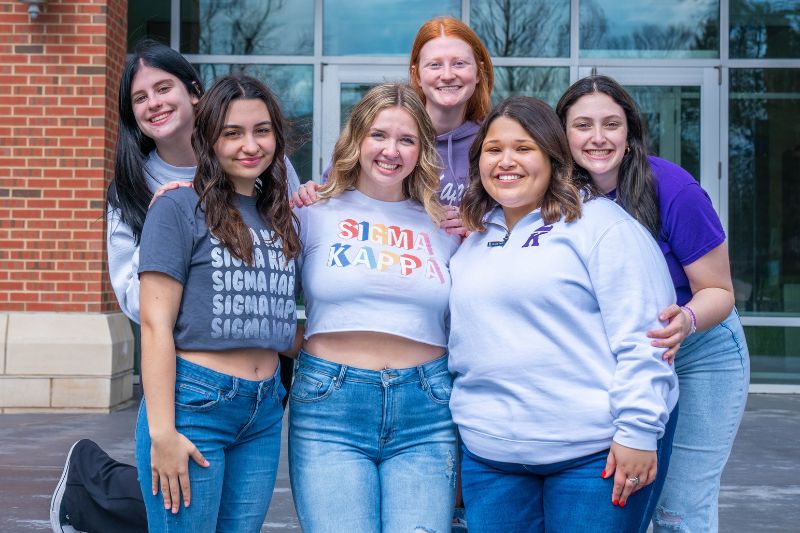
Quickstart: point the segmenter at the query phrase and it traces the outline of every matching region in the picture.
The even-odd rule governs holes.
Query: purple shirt
[[[718,216],[713,207],[709,196],[689,173],[681,167],[669,161],[653,156],[648,156],[656,186],[660,211],[661,227],[657,241],[666,261],[676,292],[678,305],[685,305],[692,297],[691,287],[684,268],[717,247],[725,241],[725,234]],[[615,199],[616,190],[608,195]]]

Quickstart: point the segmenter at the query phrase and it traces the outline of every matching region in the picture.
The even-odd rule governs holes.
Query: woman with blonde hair
[[[356,106],[335,147],[329,182],[319,191],[321,201],[301,210],[302,274],[307,316],[304,347],[301,351],[290,399],[289,459],[293,494],[302,529],[308,532],[449,530],[454,498],[456,435],[448,407],[451,383],[446,354],[446,315],[450,287],[449,260],[458,245],[458,238],[438,228],[443,212],[436,198],[439,170],[434,144],[435,133],[422,103],[411,87],[386,83],[370,90]]]

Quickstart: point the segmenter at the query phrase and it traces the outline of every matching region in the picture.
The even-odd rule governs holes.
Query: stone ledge
[[[133,335],[127,318],[120,314],[28,313],[0,312],[0,353],[3,357],[0,361],[0,412],[40,412],[44,411],[85,412],[107,412],[129,404],[133,396]]]

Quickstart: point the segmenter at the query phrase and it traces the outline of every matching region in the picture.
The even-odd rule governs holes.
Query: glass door
[[[647,123],[652,153],[680,165],[692,174],[708,193],[723,222],[723,226],[727,229],[727,215],[721,207],[721,185],[719,133],[719,91],[718,70],[714,68],[666,68],[596,67],[596,73],[610,76],[626,87],[636,101]],[[579,78],[590,75],[593,67],[580,67]]]
[[[335,143],[353,107],[370,88],[381,83],[395,81],[405,83],[407,79],[407,67],[403,65],[359,65],[350,64],[346,65],[323,65],[322,100],[322,135],[319,176],[329,164]]]

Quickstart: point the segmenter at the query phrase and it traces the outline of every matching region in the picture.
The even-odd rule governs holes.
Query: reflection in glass
[[[145,38],[151,38],[168,45],[170,44],[170,26],[171,16],[169,3],[162,0],[140,0],[135,3],[131,2],[128,11],[128,52],[132,52],[139,41]]]
[[[800,344],[800,328],[796,327],[744,327],[751,360],[751,383],[800,384],[800,356],[797,349]]]
[[[418,27],[431,17],[447,15],[457,18],[461,18],[461,0],[442,0],[434,2],[427,0],[406,0],[402,1],[376,0],[366,2],[362,0],[323,0],[323,55],[409,55]]]
[[[352,110],[360,100],[370,89],[379,83],[342,83],[340,86],[340,127],[342,130],[349,117]]]
[[[246,55],[313,55],[314,17],[314,0],[181,0],[181,43],[180,50],[184,53]]]
[[[309,65],[257,65],[201,64],[196,66],[206,87],[210,86],[217,77],[231,73],[243,73],[264,81],[279,100],[283,114],[289,123],[289,131],[287,136],[289,157],[302,183],[311,179],[313,104],[313,67]]]
[[[569,2],[545,0],[473,0],[470,3],[470,24],[487,47],[491,55],[497,57],[569,57],[570,13]]]
[[[679,165],[689,172],[695,179],[700,180],[700,91],[698,87],[662,86],[625,86],[636,102],[645,120],[649,135],[650,152]]]
[[[518,95],[532,96],[543,100],[553,107],[555,106],[562,93],[569,87],[569,68],[563,67],[495,67],[495,72],[494,88],[492,94],[492,103],[496,104],[509,96]]]
[[[740,310],[750,313],[785,313],[800,317],[800,191],[800,100],[800,69],[730,69],[729,131],[729,210],[731,214],[729,228],[730,250],[736,302]]]
[[[800,0],[730,0],[730,58],[800,58]]]
[[[674,0],[667,2],[660,0],[580,0],[580,56],[585,57],[646,58],[719,58],[719,0]]]

